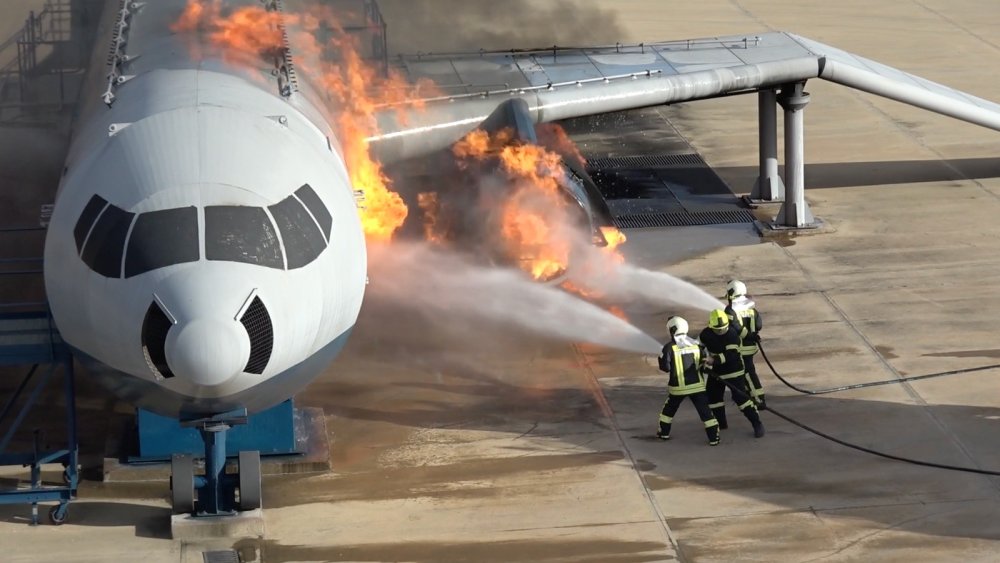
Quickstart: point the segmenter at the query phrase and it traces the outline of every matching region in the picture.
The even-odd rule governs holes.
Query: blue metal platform
[[[235,457],[242,451],[258,450],[262,456],[275,455],[289,455],[303,453],[297,448],[296,439],[293,401],[289,399],[265,411],[249,416],[246,423],[229,429],[226,444],[226,457]],[[137,413],[138,455],[130,455],[126,461],[133,463],[169,461],[174,454],[202,455],[204,450],[203,440],[198,429],[183,424],[176,418],[162,416],[139,408]]]
[[[4,401],[0,416],[0,465],[18,465],[30,468],[31,480],[29,486],[6,490],[0,489],[0,504],[32,504],[32,524],[38,523],[37,506],[39,502],[58,502],[49,513],[50,521],[59,524],[65,521],[69,503],[76,495],[78,480],[78,459],[73,362],[70,350],[59,336],[48,311],[0,313],[0,366],[32,366],[15,390]],[[63,369],[66,428],[66,443],[64,448],[53,450],[41,450],[39,433],[35,431],[32,451],[10,452],[8,448],[31,409],[35,406],[41,393],[61,365]],[[61,463],[65,468],[63,475],[65,486],[48,486],[41,483],[41,465]]]

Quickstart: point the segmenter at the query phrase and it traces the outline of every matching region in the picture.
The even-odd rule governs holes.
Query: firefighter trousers
[[[730,383],[734,388],[730,390],[734,402],[756,430],[761,423],[757,409],[752,399],[747,377],[743,375],[728,378],[724,381],[717,376],[712,375],[707,382],[707,393],[710,407],[721,428],[725,430],[728,426],[725,411],[724,394]]]
[[[764,391],[754,365],[754,354],[742,356],[746,370],[748,381],[750,388],[751,395],[759,407],[764,407],[765,403]]]
[[[713,445],[719,443],[719,423],[713,415],[708,403],[708,398],[706,392],[697,392],[692,394],[682,395],[669,395],[664,405],[659,418],[660,438],[669,437],[673,418],[685,398],[689,398],[694,405],[701,419],[704,424],[709,443]]]

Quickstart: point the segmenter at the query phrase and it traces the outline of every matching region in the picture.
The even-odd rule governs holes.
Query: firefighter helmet
[[[709,327],[713,330],[719,333],[722,333],[728,329],[729,325],[729,318],[725,311],[721,309],[715,309],[710,314],[709,323]]]
[[[683,318],[678,316],[672,316],[667,322],[667,327],[668,331],[672,336],[681,335],[687,335],[689,328],[687,321]]]
[[[729,299],[733,299],[737,297],[744,296],[747,294],[747,290],[746,285],[742,282],[735,279],[730,281],[727,285],[727,296]]]

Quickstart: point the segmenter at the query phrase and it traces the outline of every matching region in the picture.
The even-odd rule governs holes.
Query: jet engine
[[[581,245],[608,246],[607,233],[616,232],[608,207],[595,184],[586,171],[585,163],[565,136],[554,136],[548,124],[536,129],[526,103],[519,98],[503,102],[478,128],[453,146],[448,156],[454,169],[436,175],[448,179],[431,186],[432,193],[422,193],[420,200],[426,238],[460,246],[494,264],[516,265],[542,283],[561,283]]]

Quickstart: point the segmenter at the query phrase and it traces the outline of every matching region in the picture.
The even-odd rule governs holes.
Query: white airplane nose
[[[243,371],[249,356],[249,343],[245,331],[239,323],[201,318],[175,327],[168,335],[165,345],[165,353],[168,364],[175,375],[202,386],[218,386],[228,381]]]

